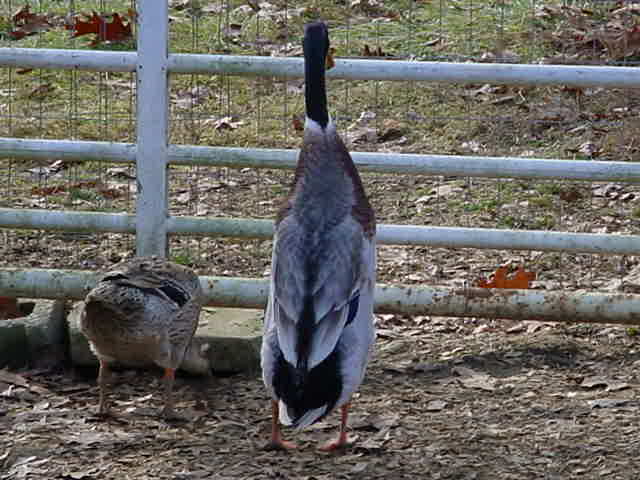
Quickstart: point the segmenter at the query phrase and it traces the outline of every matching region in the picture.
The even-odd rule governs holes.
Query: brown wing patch
[[[355,203],[352,209],[352,214],[356,221],[361,225],[366,236],[370,238],[375,234],[376,226],[375,214],[366,194],[358,171],[344,143],[336,132],[336,137],[337,150],[342,159],[345,170],[352,180],[354,187]]]
[[[352,208],[351,214],[362,227],[366,236],[370,238],[375,234],[376,228],[375,214],[366,195],[362,182],[356,167],[344,143],[337,133],[329,141],[334,141],[335,147],[334,153],[352,182],[354,190],[354,204]],[[306,170],[308,157],[313,155],[312,151],[316,144],[314,140],[310,139],[306,139],[300,151],[291,189],[287,198],[278,213],[276,220],[276,226],[288,215],[292,207],[292,202],[295,195],[295,190],[296,186]],[[313,158],[309,160],[313,163]]]
[[[309,146],[304,142],[299,153],[297,164],[289,193],[282,203],[282,205],[278,211],[275,222],[277,226],[289,213],[292,207],[292,198],[295,193],[295,187],[298,182],[298,180],[303,174],[305,166],[305,153]]]

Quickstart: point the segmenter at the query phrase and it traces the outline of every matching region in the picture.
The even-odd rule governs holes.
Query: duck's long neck
[[[328,126],[329,118],[327,107],[327,101],[325,79],[325,57],[323,52],[318,47],[305,52],[305,92],[306,114],[308,118],[316,122],[324,129]]]

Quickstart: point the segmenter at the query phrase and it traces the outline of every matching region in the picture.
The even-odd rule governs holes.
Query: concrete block
[[[219,308],[204,308],[201,314],[198,329],[181,365],[181,369],[194,375],[207,375],[213,372],[224,373],[250,372],[259,370],[259,358],[262,328],[262,310]],[[80,366],[97,366],[97,359],[91,351],[88,342],[80,330],[79,323],[81,313],[84,306],[83,302],[78,302],[72,309],[67,318],[69,334],[69,348],[73,364]]]
[[[260,350],[262,335],[263,310],[229,308],[204,308],[201,314],[199,326],[193,341],[194,348],[198,348],[202,355],[208,358],[212,371],[221,373],[254,372],[259,370],[260,360]]]
[[[80,329],[80,319],[81,313],[84,307],[84,302],[76,302],[72,307],[67,317],[69,351],[72,363],[77,366],[97,366],[98,362],[96,357],[91,350],[88,341]]]
[[[13,320],[0,320],[0,369],[5,367],[14,368],[19,368],[27,365],[29,358],[28,344],[24,325]]]
[[[21,311],[32,310],[29,314],[19,318],[0,321],[0,367],[4,364],[14,368],[29,365],[33,367],[45,368],[63,360],[66,353],[66,345],[65,302],[60,300],[20,300]]]

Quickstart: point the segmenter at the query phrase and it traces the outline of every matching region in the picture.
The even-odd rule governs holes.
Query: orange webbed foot
[[[319,448],[319,450],[325,452],[333,452],[346,449],[354,443],[350,441],[346,435],[340,435],[337,439],[329,441],[323,444]]]
[[[334,440],[327,442],[318,448],[320,451],[331,452],[344,449],[350,446],[353,442],[349,440],[347,432],[347,428],[348,412],[350,404],[347,403],[341,407],[341,423],[338,437]]]

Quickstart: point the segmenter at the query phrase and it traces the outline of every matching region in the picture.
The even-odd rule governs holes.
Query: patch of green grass
[[[538,230],[553,230],[556,223],[556,218],[552,215],[546,214],[534,217],[531,222],[531,228]]]
[[[496,198],[491,198],[489,199],[483,199],[479,201],[471,203],[464,203],[464,210],[468,212],[494,212],[500,204]]]
[[[554,204],[554,198],[548,194],[544,194],[544,195],[533,197],[529,199],[529,203],[533,206],[543,209],[552,209]]]
[[[89,202],[93,202],[97,201],[100,197],[95,191],[78,188],[71,188],[69,191],[68,199],[71,203],[76,200],[83,200]]]
[[[188,250],[177,250],[179,251],[172,252],[170,256],[170,260],[178,264],[191,267],[195,264],[195,259],[192,252]]]
[[[506,215],[508,216],[501,217],[499,218],[498,225],[499,228],[506,228],[513,229],[520,225],[520,222],[516,217],[511,215]]]
[[[563,186],[557,183],[543,183],[536,185],[535,189],[542,195],[556,195],[561,194]]]

